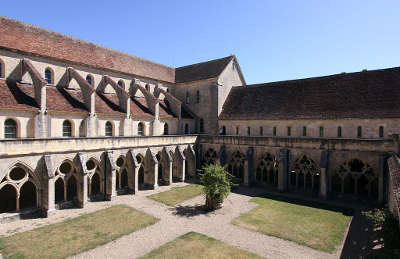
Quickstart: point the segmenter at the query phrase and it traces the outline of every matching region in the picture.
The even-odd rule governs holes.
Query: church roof
[[[28,53],[39,56],[52,58],[57,60],[70,62],[74,64],[82,65],[144,77],[158,80],[173,83],[175,79],[175,69],[170,67],[166,66],[125,53],[72,37],[42,28],[12,19],[6,17],[0,16],[0,48],[5,48],[24,53]]]
[[[400,99],[400,67],[351,73],[345,73],[328,76],[252,85],[241,87],[233,87],[224,104],[219,119],[224,120],[262,120],[301,119],[325,119],[348,118],[389,118],[400,117],[400,107],[397,103]]]
[[[220,75],[228,64],[234,57],[233,55],[226,57],[205,62],[190,65],[176,68],[175,75],[175,82],[180,83],[207,79],[216,77]]]

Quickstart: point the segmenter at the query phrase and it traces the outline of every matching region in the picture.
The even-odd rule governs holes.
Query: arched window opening
[[[204,133],[204,121],[201,117],[200,122],[200,133]]]
[[[150,86],[151,85],[147,84],[146,83],[145,88],[147,91],[150,91]]]
[[[53,72],[50,68],[46,68],[45,71],[45,79],[48,85],[49,84],[53,84]]]
[[[168,135],[169,133],[169,127],[167,123],[165,123],[164,126],[164,135]]]
[[[186,99],[186,104],[189,104],[190,102],[190,96],[189,92],[186,92],[186,97],[185,101]]]
[[[138,135],[140,136],[144,136],[144,126],[142,122],[141,121],[138,125]]]
[[[169,94],[169,88],[168,88],[166,90]]]
[[[264,127],[260,126],[260,136],[263,136],[263,128]]]
[[[11,119],[7,119],[5,122],[4,127],[4,137],[7,138],[17,138],[17,128],[18,130],[17,122],[15,120]]]
[[[276,186],[277,186],[278,182],[278,160],[272,154],[268,153],[266,153],[262,158],[259,164],[258,165],[256,172],[256,180],[259,182],[269,184]]]
[[[144,169],[142,164],[139,169],[138,176],[138,188],[139,190],[143,190],[144,188]]]
[[[236,135],[239,135],[239,126],[236,126]]]
[[[189,125],[187,124],[185,124],[185,134],[189,134]]]
[[[324,127],[321,126],[319,129],[319,135],[320,137],[324,137]]]
[[[72,137],[72,125],[70,121],[68,120],[64,120],[63,125],[63,137]]]
[[[93,76],[89,75],[87,75],[86,78],[87,83],[92,86],[93,86],[94,82]]]
[[[98,173],[96,173],[92,176],[91,181],[91,194],[92,196],[96,196],[96,195],[100,194],[101,190],[100,186],[101,182],[100,181],[100,177]]]
[[[29,182],[24,183],[21,189],[20,190],[20,209],[24,209],[37,207],[36,198],[36,188],[34,184],[32,182],[28,181]]]
[[[111,122],[107,121],[105,125],[105,136],[109,137],[113,136],[113,126]]]
[[[223,125],[221,129],[220,127],[220,135],[226,135],[226,127],[224,126]]]
[[[77,197],[77,184],[76,180],[74,176],[72,176],[68,179],[67,186],[67,200],[70,201],[74,201]]]
[[[123,190],[123,188],[127,188],[128,186],[128,174],[126,169],[123,169],[121,173],[121,179],[120,186]]]
[[[277,134],[277,128],[275,125],[273,128],[273,136],[276,136]]]
[[[4,63],[0,58],[0,78],[5,78],[5,72],[4,74],[5,68]]]
[[[79,137],[86,137],[86,120],[82,120],[79,127]]]
[[[196,103],[200,103],[200,94],[199,90],[197,90],[196,95]]]
[[[319,167],[315,162],[315,161],[308,157],[303,155],[295,160],[293,169],[292,174],[294,174],[290,182],[294,188],[299,189],[307,189],[316,195],[318,194],[320,181],[320,171]]]
[[[362,128],[363,127],[359,126],[357,128],[357,137],[360,138],[362,137]]]
[[[291,128],[289,125],[287,128],[287,136],[291,136]]]
[[[249,127],[247,127],[247,133],[249,137],[251,134],[251,128]]]
[[[118,82],[118,86],[122,88],[124,88],[125,85],[123,80],[119,80]]]
[[[338,138],[341,138],[342,136],[342,128],[340,125],[337,129],[337,134]]]
[[[0,201],[1,199],[0,206],[0,213],[11,212],[16,210],[17,197],[17,193],[15,188],[12,185],[8,184],[7,184],[0,189]]]
[[[306,137],[307,135],[307,127],[305,126],[303,126],[303,136]]]
[[[379,137],[382,138],[384,137],[384,128],[385,127],[381,126],[379,128]]]
[[[64,182],[62,178],[58,178],[56,182],[55,183],[55,203],[59,203],[64,201]]]

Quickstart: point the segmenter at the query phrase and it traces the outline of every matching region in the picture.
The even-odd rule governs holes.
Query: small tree
[[[211,164],[203,167],[203,174],[200,175],[200,178],[206,198],[206,206],[211,210],[213,210],[221,208],[223,203],[224,199],[229,195],[231,187],[231,175],[227,172],[226,172],[224,167],[219,166]]]

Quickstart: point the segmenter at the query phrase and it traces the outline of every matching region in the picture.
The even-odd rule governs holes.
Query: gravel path
[[[49,224],[63,220],[68,216],[73,217],[117,204],[126,204],[161,219],[158,223],[125,236],[107,244],[75,256],[74,258],[134,258],[139,257],[160,246],[190,231],[198,232],[268,258],[338,258],[340,251],[330,254],[299,245],[295,243],[244,229],[230,224],[231,220],[257,206],[255,203],[248,202],[252,196],[231,193],[227,199],[223,208],[215,212],[207,213],[203,210],[204,198],[199,196],[184,202],[175,207],[170,207],[147,198],[148,195],[169,189],[171,187],[162,187],[155,191],[144,191],[132,196],[120,196],[111,202],[101,202],[89,203],[87,207],[83,209],[57,211],[56,215],[48,219],[40,219],[22,220],[5,224],[5,228],[1,227],[0,234],[9,234],[34,228],[40,225]],[[181,183],[172,186],[185,185]]]

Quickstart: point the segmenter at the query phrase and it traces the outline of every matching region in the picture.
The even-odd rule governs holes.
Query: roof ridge
[[[203,64],[206,64],[212,62],[218,61],[229,58],[233,58],[236,56],[234,55],[231,55],[224,57],[210,60],[202,62],[200,62],[192,64],[179,67],[174,68],[176,69],[180,69],[185,68],[192,66]]]
[[[22,25],[27,28],[31,28],[45,31],[50,33],[53,34],[59,35],[65,38],[70,39],[74,41],[80,42],[93,45],[93,46],[101,48],[114,52],[125,55],[130,56],[139,60],[148,62],[157,65],[172,69],[176,69],[175,68],[159,63],[140,57],[129,53],[99,44],[73,36],[63,33],[52,30],[29,23],[12,18],[2,15],[0,15],[0,25],[1,23],[1,19],[9,20]]]
[[[400,65],[396,67],[392,67],[380,69],[367,70],[363,71],[347,72],[345,72],[334,74],[319,76],[310,77],[293,79],[277,81],[273,81],[269,82],[252,84],[243,86],[243,88],[253,88],[265,86],[271,86],[274,84],[280,84],[298,82],[303,81],[314,80],[325,79],[342,76],[352,76],[356,74],[364,74],[374,72],[378,72],[391,70],[400,69]],[[231,89],[238,88],[240,87],[235,87]]]

